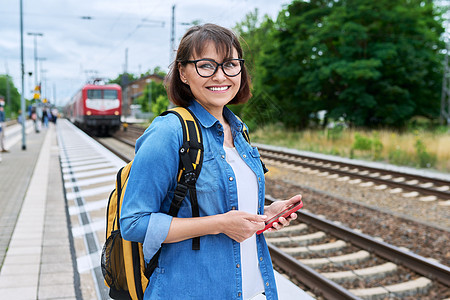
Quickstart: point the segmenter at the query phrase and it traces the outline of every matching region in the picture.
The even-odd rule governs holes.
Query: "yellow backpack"
[[[116,187],[110,195],[107,208],[106,241],[103,247],[101,259],[101,266],[106,285],[110,288],[109,296],[113,299],[129,299],[138,300],[142,299],[150,277],[156,267],[161,250],[158,251],[147,265],[144,260],[142,243],[125,241],[121,235],[119,222],[122,203],[133,161],[132,161],[118,171],[116,179]],[[193,217],[199,217],[199,212],[195,188],[195,184],[201,170],[203,155],[202,136],[198,121],[189,109],[179,107],[166,111],[162,115],[172,113],[178,116],[183,128],[183,143],[179,151],[180,159],[180,165],[177,180],[177,185],[169,212],[170,216],[176,216],[183,200],[189,191],[192,204],[192,211]],[[193,250],[200,250],[200,238],[193,238]]]

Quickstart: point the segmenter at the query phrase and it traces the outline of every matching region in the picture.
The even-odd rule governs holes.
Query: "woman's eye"
[[[215,67],[212,63],[208,62],[203,62],[205,63],[198,63],[198,67],[204,69],[215,69]]]
[[[237,65],[238,64],[234,61],[227,61],[229,62],[225,62],[224,65],[225,68],[235,68]]]

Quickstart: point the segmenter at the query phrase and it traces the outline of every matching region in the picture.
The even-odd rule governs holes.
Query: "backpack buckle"
[[[184,175],[184,179],[186,184],[189,185],[195,185],[197,178],[195,172],[186,172]]]

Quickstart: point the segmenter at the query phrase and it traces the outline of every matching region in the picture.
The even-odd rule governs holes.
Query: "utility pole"
[[[52,94],[53,98],[53,102],[56,107],[57,105],[57,101],[56,90],[56,86],[54,82],[53,85],[53,96]]]
[[[172,14],[171,27],[171,31],[170,48],[170,63],[171,65],[174,61],[175,57],[175,3],[172,7]]]
[[[449,127],[450,125],[450,68],[449,64],[450,46],[450,33],[449,29],[450,21],[450,0],[435,0],[435,4],[440,7],[445,9],[445,13],[442,15],[443,19],[443,26],[445,30],[443,34],[444,38],[443,39],[446,44],[443,71],[442,89],[441,96],[440,124],[444,125],[446,122]]]
[[[39,85],[38,84],[38,70],[37,63],[38,59],[37,52],[37,38],[38,36],[42,37],[44,33],[28,32],[27,35],[34,36],[34,62],[35,80],[35,86]]]
[[[125,51],[125,56],[124,71],[122,76],[120,86],[121,84],[122,90],[122,113],[124,117],[124,122],[126,122],[126,117],[131,114],[130,113],[130,104],[128,100],[128,91],[129,79],[127,71],[128,65],[128,48],[126,48]]]
[[[24,95],[25,91],[24,84],[24,59],[23,38],[23,5],[22,0],[20,0],[20,29],[21,51],[21,104],[22,126],[22,150],[26,150],[26,140],[25,125],[26,121],[25,116],[25,102]],[[35,65],[36,67],[36,62]]]
[[[448,58],[450,53],[450,42],[447,42],[447,44],[444,62],[444,69],[442,86],[441,101],[440,124],[444,125],[446,122],[449,127],[450,125],[450,69],[449,62]]]
[[[9,72],[9,70],[7,62],[5,62],[6,78],[6,100],[7,106],[8,106],[10,110],[10,114],[12,113],[11,109],[10,92]]]

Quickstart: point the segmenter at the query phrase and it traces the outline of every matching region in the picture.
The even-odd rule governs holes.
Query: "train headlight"
[[[91,111],[87,111],[86,113],[88,116],[92,115],[92,112]]]
[[[116,111],[114,113],[116,116],[120,114],[118,113],[120,112]]]

